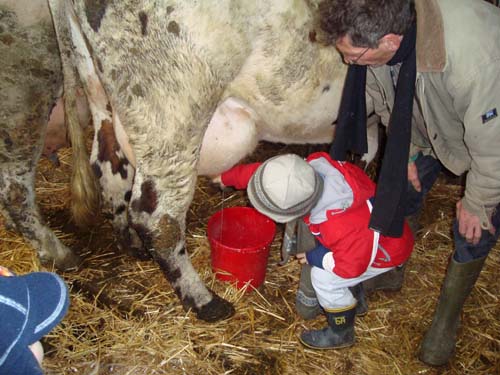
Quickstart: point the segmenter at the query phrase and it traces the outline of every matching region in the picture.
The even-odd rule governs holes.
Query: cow
[[[61,148],[70,146],[64,112],[64,101],[61,96],[56,102],[50,113],[50,116],[48,120],[42,155],[43,156],[54,162],[55,166],[59,164],[57,152]],[[78,117],[78,122],[85,130],[90,123],[90,114],[87,102],[83,90],[77,88],[76,105]]]
[[[292,143],[324,143],[331,142],[346,68],[337,52],[318,43],[321,34],[315,22],[319,1],[211,0],[192,2],[169,0],[126,0],[122,1],[48,0],[54,30],[42,1],[28,1],[31,9],[40,9],[37,17],[21,18],[23,1],[1,0],[0,4],[2,33],[0,41],[7,68],[1,70],[0,95],[17,94],[1,100],[2,139],[0,146],[0,207],[7,224],[22,233],[32,244],[42,261],[52,261],[59,269],[71,269],[79,264],[78,256],[60,242],[42,220],[35,204],[33,182],[35,166],[42,150],[47,120],[63,84],[66,116],[73,150],[73,216],[76,223],[85,223],[99,205],[112,217],[113,226],[122,248],[140,258],[150,257],[156,261],[175,291],[185,309],[191,309],[200,320],[211,321],[225,319],[234,313],[233,306],[206,287],[190,262],[185,243],[185,217],[193,196],[197,174],[217,175],[251,152],[260,139]],[[76,90],[78,79],[82,83],[88,102],[95,130],[90,162],[86,158],[81,131],[77,123]]]

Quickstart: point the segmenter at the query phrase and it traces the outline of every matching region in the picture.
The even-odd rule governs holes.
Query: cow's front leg
[[[233,305],[221,298],[205,286],[199,275],[193,267],[185,246],[185,214],[191,201],[194,189],[195,177],[193,172],[188,176],[178,176],[174,181],[170,178],[147,177],[141,174],[141,169],[139,164],[134,183],[132,198],[129,211],[133,227],[137,232],[172,286],[185,309],[192,309],[199,319],[210,322],[217,321],[232,316],[235,311]],[[176,182],[183,186],[173,187]],[[165,183],[171,187],[165,189]]]
[[[227,301],[221,298],[207,288],[192,265],[185,247],[185,242],[183,232],[180,228],[180,224],[176,219],[172,218],[165,214],[158,224],[158,228],[157,232],[153,234],[152,251],[155,260],[159,265],[181,301],[183,306],[186,310],[190,308],[194,311],[199,319],[210,322],[221,320],[229,317],[233,315],[235,311],[233,306]]]

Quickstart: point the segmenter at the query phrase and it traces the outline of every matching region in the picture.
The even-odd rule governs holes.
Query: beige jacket
[[[482,0],[416,0],[417,22],[417,73],[412,134],[412,154],[419,150],[437,157],[449,170],[458,175],[468,171],[463,205],[468,211],[479,216],[483,228],[487,230],[492,212],[500,201],[500,9]],[[372,97],[376,112],[381,116],[383,124],[387,125],[394,101],[394,89],[389,66],[369,67],[367,79],[367,94]]]

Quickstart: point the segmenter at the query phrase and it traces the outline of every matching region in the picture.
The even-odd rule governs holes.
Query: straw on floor
[[[422,221],[423,226],[407,269],[405,284],[401,292],[378,292],[369,296],[369,313],[356,321],[357,344],[351,348],[337,351],[314,351],[301,346],[297,337],[304,328],[321,328],[325,323],[323,316],[311,322],[304,321],[295,315],[294,304],[300,270],[296,260],[280,267],[281,226],[272,245],[265,284],[258,290],[248,293],[215,279],[210,267],[210,251],[205,229],[209,216],[221,208],[248,204],[244,192],[221,192],[204,178],[199,179],[194,200],[188,215],[187,247],[194,265],[203,279],[212,289],[236,305],[236,315],[228,320],[211,324],[196,320],[193,315],[184,311],[156,264],[150,261],[139,261],[120,253],[112,236],[110,224],[104,221],[88,233],[78,233],[68,218],[69,191],[70,149],[64,149],[59,152],[61,166],[55,167],[46,160],[41,160],[37,177],[37,194],[42,213],[63,242],[79,250],[85,261],[79,271],[62,274],[71,289],[71,307],[63,322],[44,339],[46,374],[120,375],[193,374],[213,375],[228,374],[341,374],[345,375],[382,374],[458,374],[491,375],[500,373],[500,253],[498,244],[494,249],[463,311],[456,356],[449,365],[439,368],[431,368],[418,361],[416,356],[421,338],[430,323],[452,246],[450,231],[455,201],[460,195],[461,187],[441,180],[428,197]],[[0,263],[18,273],[51,269],[40,266],[32,248],[18,235],[9,231],[0,223]],[[268,144],[260,148],[253,159],[263,160],[271,154],[296,152],[297,148]]]

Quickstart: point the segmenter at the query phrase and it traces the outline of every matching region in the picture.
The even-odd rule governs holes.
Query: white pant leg
[[[352,294],[348,288],[356,285],[361,282],[388,271],[395,267],[385,268],[378,268],[370,267],[362,274],[358,277],[354,278],[343,278],[331,272],[329,272],[317,267],[312,267],[311,274],[311,278],[312,284],[317,296],[320,305],[325,309],[336,309],[353,305],[356,301]]]

